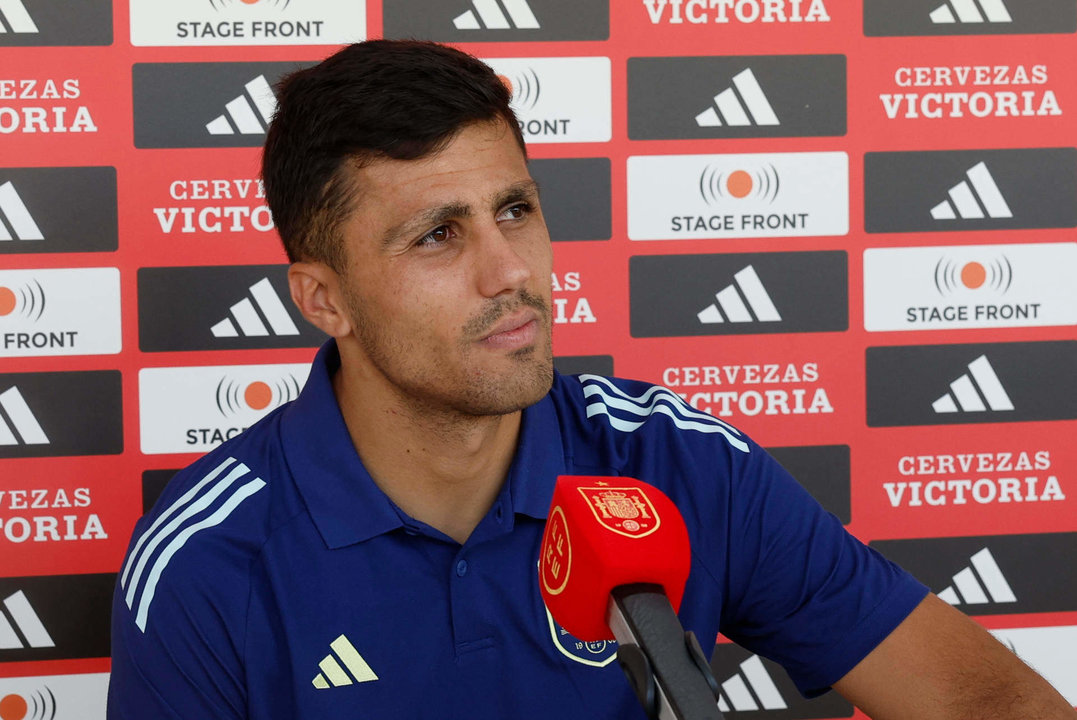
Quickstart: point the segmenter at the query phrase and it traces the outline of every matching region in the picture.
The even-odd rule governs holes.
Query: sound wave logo
[[[511,77],[504,75],[497,76],[510,92],[512,96],[512,103],[517,109],[531,110],[535,108],[541,95],[541,84],[538,76],[532,68],[526,68]]]
[[[35,322],[39,320],[44,312],[46,304],[44,291],[40,284],[37,280],[33,280],[17,288],[11,288],[0,285],[0,318],[9,316],[16,312],[23,317]]]
[[[291,0],[208,0],[209,4],[216,10],[223,10],[231,7],[242,6],[272,6],[277,7],[283,10],[287,8]]]
[[[982,263],[977,261],[957,262],[950,258],[941,258],[936,265],[934,275],[935,285],[939,293],[944,296],[950,295],[963,289],[978,290],[986,286],[1002,294],[1009,290],[1013,281],[1013,269],[1009,260],[1004,254]]]
[[[776,200],[781,186],[779,174],[773,164],[768,163],[753,169],[736,169],[730,172],[721,167],[710,165],[704,168],[699,178],[699,188],[701,196],[708,205],[718,204],[724,201],[750,199],[772,203]]]
[[[271,384],[260,380],[247,383],[238,382],[226,376],[221,378],[216,389],[216,401],[218,409],[224,417],[252,411],[259,412],[277,407],[298,397],[300,390],[299,381],[291,374],[273,380]]]
[[[0,720],[54,720],[57,712],[55,695],[47,686],[29,693],[29,698],[20,694],[9,694],[0,699]]]

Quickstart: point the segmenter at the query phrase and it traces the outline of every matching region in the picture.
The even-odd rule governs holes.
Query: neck
[[[522,412],[478,417],[418,404],[343,364],[333,379],[334,391],[350,436],[365,467],[378,487],[408,515],[437,529],[463,544],[498,496],[514,455]]]

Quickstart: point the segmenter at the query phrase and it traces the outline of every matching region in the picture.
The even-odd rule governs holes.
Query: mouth
[[[479,339],[479,344],[492,349],[513,350],[531,345],[537,337],[540,325],[538,312],[529,308],[523,308],[502,318],[489,332]]]

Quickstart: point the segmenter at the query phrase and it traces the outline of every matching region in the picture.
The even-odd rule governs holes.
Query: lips
[[[484,336],[480,340],[481,344],[496,348],[511,349],[528,345],[533,342],[537,334],[539,325],[539,315],[532,309],[523,309],[505,317],[500,321]]]

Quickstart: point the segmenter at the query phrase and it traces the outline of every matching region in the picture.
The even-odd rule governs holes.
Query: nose
[[[523,238],[506,236],[495,222],[492,227],[484,229],[475,248],[476,253],[477,281],[479,292],[486,297],[495,297],[503,293],[514,293],[526,287],[532,275],[532,271],[525,255],[521,252],[527,247]]]

